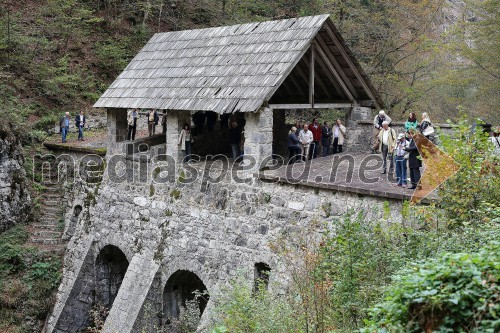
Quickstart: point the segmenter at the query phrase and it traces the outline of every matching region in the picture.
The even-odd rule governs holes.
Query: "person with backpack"
[[[155,110],[149,110],[149,112],[147,114],[148,122],[148,126],[149,136],[151,136],[155,134],[155,128],[158,123],[159,119],[158,112]]]
[[[67,139],[67,134],[69,129],[70,119],[70,115],[68,111],[67,113],[66,111],[65,116],[61,117],[60,122],[60,132],[62,136],[62,143],[66,143],[67,142],[66,137]]]
[[[78,131],[78,140],[84,141],[83,133],[83,129],[85,125],[86,119],[83,110],[81,110],[79,116],[78,114],[75,118],[75,126],[77,127]]]
[[[378,140],[379,135],[382,129],[382,124],[385,120],[390,126],[392,119],[387,115],[386,115],[384,110],[380,110],[378,114],[375,117],[373,122],[374,126],[373,132],[374,136],[374,143],[372,147],[372,153],[374,153],[379,149],[380,143]]]
[[[378,148],[382,155],[383,163],[383,167],[382,174],[387,174],[387,158],[389,155],[390,161],[389,173],[392,173],[394,169],[394,161],[392,156],[397,143],[395,130],[391,128],[390,129],[388,121],[384,121],[382,124],[382,128],[378,136],[379,144]]]

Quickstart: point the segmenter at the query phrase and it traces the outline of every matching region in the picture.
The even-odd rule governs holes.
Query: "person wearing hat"
[[[374,143],[372,148],[372,152],[374,153],[379,149],[380,143],[378,140],[379,135],[382,129],[382,122],[387,121],[389,125],[392,121],[392,119],[387,115],[386,115],[384,110],[380,110],[378,114],[375,117],[373,122],[374,126],[373,134],[374,136]]]
[[[390,162],[389,173],[392,173],[394,169],[394,160],[392,157],[393,152],[396,147],[397,141],[397,137],[394,129],[390,128],[388,121],[382,121],[382,128],[378,136],[379,145],[378,150],[381,151],[383,160],[383,167],[382,174],[385,174],[387,169],[387,158],[389,154]]]
[[[405,137],[405,134],[401,133],[398,136],[398,140],[396,144],[396,148],[394,150],[395,161],[396,167],[396,172],[397,184],[394,186],[407,187],[407,167],[406,158],[409,156],[405,149],[408,147],[408,142]]]

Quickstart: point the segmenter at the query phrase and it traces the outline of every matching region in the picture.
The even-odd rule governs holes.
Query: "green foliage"
[[[180,190],[176,189],[173,189],[170,193],[170,197],[173,199],[178,200],[180,198],[181,194]]]
[[[456,175],[444,183],[440,189],[439,194],[442,200],[440,206],[444,211],[451,226],[469,223],[489,222],[498,223],[500,219],[498,204],[500,200],[500,168],[492,151],[492,146],[487,134],[478,125],[476,131],[472,131],[469,122],[465,119],[461,119],[455,128],[452,136],[441,135],[442,148],[460,165],[460,169]]]
[[[174,318],[170,319],[170,323],[161,331],[167,333],[192,333],[196,332],[200,322],[200,313],[199,302],[196,296],[194,300],[187,300],[185,306],[181,306],[180,309],[179,318]]]
[[[259,288],[255,292],[251,286],[241,275],[231,282],[230,286],[223,289],[220,294],[214,297],[216,303],[214,313],[215,326],[211,332],[259,332],[274,333],[305,332],[305,328],[303,320],[292,305],[294,301],[284,296],[277,296],[272,294],[265,288]]]
[[[362,211],[357,214],[353,211],[342,218],[334,221],[333,228],[325,234],[320,250],[322,261],[317,271],[323,278],[331,283],[329,291],[334,307],[331,318],[331,323],[341,331],[351,331],[361,327],[363,320],[368,314],[369,307],[379,301],[387,285],[391,283],[391,276],[402,268],[416,260],[422,260],[435,257],[444,252],[477,251],[483,244],[500,238],[500,228],[493,224],[473,225],[461,227],[454,230],[443,228],[427,230],[419,230],[397,224],[386,224],[368,220]]]
[[[423,331],[444,332],[496,332],[500,327],[500,305],[498,301],[500,272],[500,243],[495,242],[475,253],[448,253],[439,258],[417,262],[394,278],[395,282],[388,291],[384,301],[371,309],[368,325],[362,332],[419,332]]]
[[[38,252],[35,248],[25,245],[28,238],[28,233],[24,226],[15,226],[0,235],[0,331],[7,331],[16,328],[17,332],[26,332],[41,331],[37,321],[45,319],[53,304],[56,289],[60,281],[62,266],[60,258],[48,256]],[[32,318],[37,320],[25,321],[25,318]]]

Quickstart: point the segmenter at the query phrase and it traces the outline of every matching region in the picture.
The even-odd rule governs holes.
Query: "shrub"
[[[500,327],[500,304],[498,300],[500,289],[498,284],[500,277],[500,243],[495,242],[475,253],[446,253],[442,257],[425,261],[420,261],[402,271],[399,275],[394,278],[395,282],[386,294],[385,301],[375,306],[371,310],[367,327],[361,332],[435,332],[497,332]]]
[[[274,295],[268,292],[266,288],[259,288],[254,292],[252,285],[245,281],[242,276],[239,276],[229,284],[231,285],[223,289],[216,299],[214,312],[215,324],[212,332],[257,332],[276,333],[305,332],[302,319],[292,304],[292,300],[282,295]]]
[[[442,135],[441,140],[444,151],[451,155],[460,166],[460,170],[440,187],[439,195],[441,199],[440,207],[445,211],[449,226],[455,226],[469,223],[488,222],[492,220],[500,222],[500,211],[497,206],[500,201],[500,165],[494,160],[499,158],[492,153],[492,146],[487,136],[478,125],[475,131],[471,131],[469,122],[463,118],[457,123],[452,136]]]

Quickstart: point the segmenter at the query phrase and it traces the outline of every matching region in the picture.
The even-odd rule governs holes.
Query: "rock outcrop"
[[[23,166],[24,160],[21,149],[21,139],[15,135],[10,125],[4,125],[0,124],[0,232],[4,231],[16,224],[27,220],[30,214],[31,208],[31,200],[29,192],[27,188],[26,172]]]

